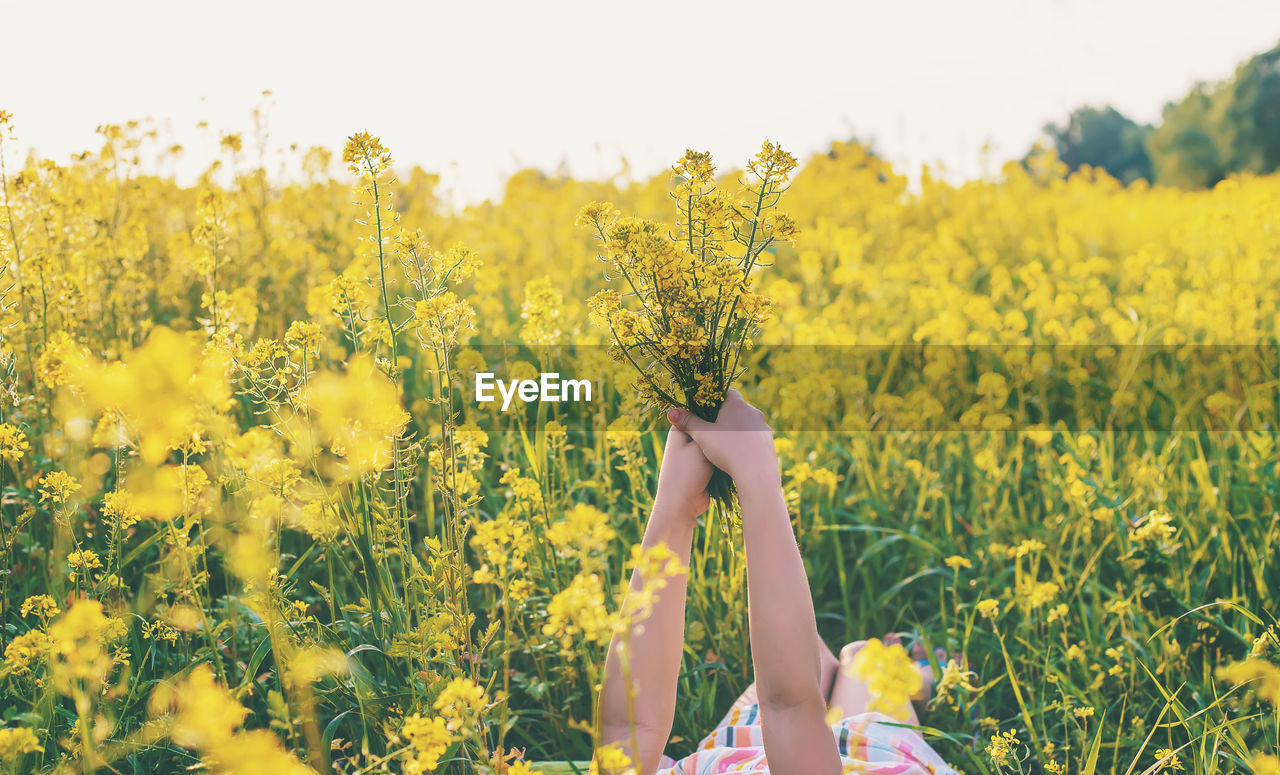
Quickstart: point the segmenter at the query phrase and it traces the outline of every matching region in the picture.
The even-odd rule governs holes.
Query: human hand
[[[664,449],[655,500],[655,509],[668,508],[683,517],[693,519],[705,512],[709,505],[710,499],[706,489],[712,473],[712,467],[700,449],[687,434],[673,426],[669,431]]]
[[[731,476],[740,489],[744,482],[778,482],[780,478],[772,431],[760,410],[747,403],[736,388],[730,388],[714,422],[709,422],[697,417],[685,409],[671,409],[667,416],[672,425],[689,435],[708,461]]]

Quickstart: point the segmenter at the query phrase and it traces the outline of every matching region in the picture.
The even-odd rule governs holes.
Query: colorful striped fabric
[[[901,726],[893,719],[883,714],[869,712],[846,717],[831,727],[845,773],[866,773],[874,775],[956,775],[955,770],[948,766],[916,731]],[[731,710],[720,725],[699,743],[694,753],[679,760],[664,757],[656,775],[724,775],[731,772],[746,775],[767,775],[769,771],[764,751],[757,703]]]

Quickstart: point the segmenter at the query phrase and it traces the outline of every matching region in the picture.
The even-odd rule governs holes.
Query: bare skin
[[[866,685],[840,668],[855,652],[859,642],[845,647],[839,660],[818,636],[811,594],[784,500],[772,433],[762,413],[745,402],[736,389],[731,389],[715,423],[704,421],[681,410],[673,410],[653,508],[641,545],[646,548],[663,541],[687,567],[695,521],[709,505],[705,489],[714,465],[732,476],[738,491],[746,553],[750,640],[756,680],[735,704],[759,703],[764,749],[774,775],[836,775],[842,771],[835,740],[827,723],[828,700],[846,716],[864,711],[867,703]],[[635,698],[630,711],[620,655],[626,644],[616,636],[610,644],[600,698],[602,742],[618,744],[634,761],[638,775],[654,774],[672,730],[684,630],[687,573],[668,580],[647,620],[631,636],[630,676]],[[633,573],[630,590],[639,589],[644,580]]]
[[[683,647],[687,573],[670,578],[658,595],[649,617],[631,634],[629,669],[635,702],[630,714],[621,658],[622,640],[615,636],[609,647],[601,691],[599,715],[604,743],[617,743],[635,762],[638,775],[648,775],[656,770],[669,737],[674,717],[678,674]],[[686,435],[673,428],[668,434],[653,507],[641,544],[645,550],[663,541],[687,568],[696,518],[710,505],[705,489],[711,475],[711,465]],[[643,577],[637,572],[632,575],[629,588],[633,592],[643,586]],[[633,716],[635,724],[634,751],[630,722]]]

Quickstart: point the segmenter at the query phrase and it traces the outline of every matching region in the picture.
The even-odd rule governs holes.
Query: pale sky
[[[97,147],[96,125],[152,117],[170,119],[175,139],[190,149],[189,174],[212,159],[214,138],[195,129],[201,119],[217,132],[250,130],[250,113],[265,88],[274,92],[270,140],[273,147],[323,145],[339,151],[348,134],[364,129],[382,138],[401,168],[416,164],[441,174],[459,202],[499,194],[504,178],[522,165],[552,170],[564,159],[575,176],[608,177],[626,156],[638,176],[661,171],[690,147],[710,151],[723,166],[741,164],[766,139],[775,139],[802,159],[839,138],[867,137],[910,175],[924,163],[944,163],[953,178],[982,174],[981,147],[992,142],[991,170],[1027,149],[1046,121],[1062,118],[1079,103],[1110,103],[1140,121],[1156,121],[1164,102],[1181,97],[1195,81],[1227,78],[1239,62],[1280,42],[1280,3],[1275,0],[938,0],[718,2],[638,0],[630,2],[441,2],[224,0],[215,3],[0,0],[0,108],[14,113],[20,154],[31,146],[60,162],[76,151]]]

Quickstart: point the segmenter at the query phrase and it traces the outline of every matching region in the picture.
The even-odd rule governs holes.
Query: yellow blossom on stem
[[[39,490],[41,502],[49,501],[55,504],[63,504],[76,492],[81,489],[81,485],[73,478],[64,471],[55,471],[47,474],[42,477]]]

